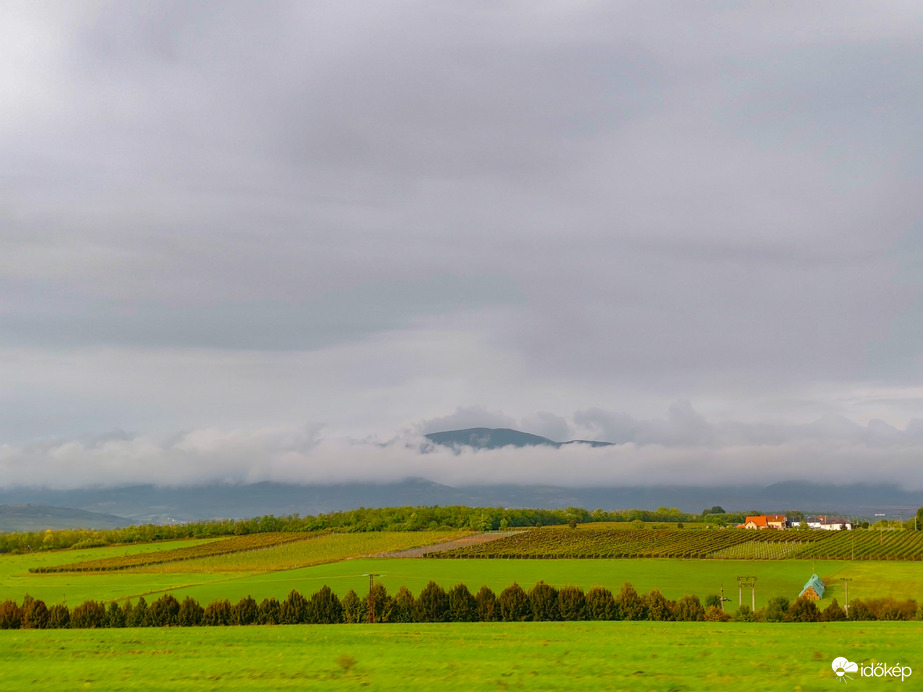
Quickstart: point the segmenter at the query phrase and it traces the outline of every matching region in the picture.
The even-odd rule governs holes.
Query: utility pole
[[[751,587],[751,612],[755,612],[755,582],[757,581],[757,577],[753,576],[739,576],[737,577],[739,589],[739,606],[742,605],[742,587]]]
[[[379,577],[384,575],[377,573],[368,573],[370,581],[368,604],[368,620],[369,624],[375,624],[375,603],[373,595],[373,585],[375,577]]]
[[[853,578],[841,578],[845,585],[845,593],[846,603],[844,607],[846,613],[847,619],[849,615],[848,607],[849,608],[848,584]]]
[[[724,607],[725,602],[732,600],[725,597],[724,592],[724,588],[722,584],[720,591],[720,604],[722,612],[725,612],[725,605]]]

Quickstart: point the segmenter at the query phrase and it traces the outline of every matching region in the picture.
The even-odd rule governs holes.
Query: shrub
[[[0,603],[0,629],[20,629],[22,618],[22,613],[21,609],[15,601],[9,599]]]
[[[481,587],[475,597],[475,601],[477,605],[478,616],[478,620],[482,622],[500,621],[500,614],[496,597],[493,591],[485,585]]]
[[[65,604],[54,604],[49,610],[48,628],[62,629],[69,627],[70,617],[70,612],[68,608]]]
[[[180,605],[177,617],[177,624],[184,627],[197,626],[203,624],[204,614],[204,608],[193,598],[186,596]]]
[[[237,604],[233,606],[231,617],[231,623],[235,625],[250,625],[257,624],[259,620],[259,608],[256,602],[252,597],[248,595],[240,600]]]
[[[746,604],[741,604],[736,612],[733,616],[733,620],[737,622],[755,622],[757,618],[751,609],[750,605]]]
[[[474,622],[478,620],[478,609],[476,599],[470,592],[465,584],[458,584],[450,589],[448,592],[450,619],[455,622]]]
[[[70,628],[98,628],[105,627],[107,619],[105,607],[102,603],[97,602],[93,600],[88,600],[78,606],[71,613]]]
[[[767,622],[784,622],[788,617],[788,612],[790,605],[789,600],[785,597],[777,596],[769,599],[767,605],[763,611],[763,620]]]
[[[445,622],[449,620],[449,602],[448,597],[444,589],[433,581],[430,581],[421,592],[417,600],[418,619],[422,622]]]
[[[390,616],[389,612],[392,606],[390,597],[384,585],[379,582],[375,582],[370,591],[370,595],[366,597],[366,612],[369,612],[370,602],[374,607],[374,621],[380,621],[387,622]]]
[[[559,612],[563,620],[577,621],[586,619],[586,598],[582,589],[575,586],[563,586],[558,593]]]
[[[555,588],[540,581],[529,591],[528,596],[534,621],[557,621],[561,619],[558,597],[558,592]]]
[[[503,590],[497,600],[498,605],[502,621],[508,622],[527,621],[532,620],[532,614],[531,605],[528,597],[522,588],[516,583]]]
[[[813,600],[803,597],[799,597],[790,607],[788,613],[790,619],[794,622],[816,622],[820,620],[820,612]]]
[[[151,604],[149,610],[150,624],[153,626],[176,626],[180,608],[180,604],[172,594],[165,594]]]
[[[674,612],[675,605],[666,599],[660,591],[655,589],[651,591],[645,600],[646,611],[649,620],[656,621],[671,621],[675,619]]]
[[[354,590],[350,589],[344,596],[341,602],[343,609],[344,621],[348,623],[357,623],[365,621],[366,617],[364,606],[362,601]]]
[[[615,606],[615,619],[624,620],[642,620],[646,619],[645,606],[640,596],[634,588],[629,582],[625,582],[621,590],[614,600]]]
[[[25,629],[43,629],[47,628],[49,615],[47,606],[42,600],[30,598],[28,602],[24,601],[22,609],[22,621],[21,626]]]
[[[388,614],[388,622],[408,623],[414,622],[418,615],[416,601],[411,593],[406,586],[401,586],[392,599],[390,611]]]
[[[678,600],[674,609],[675,619],[679,621],[700,621],[704,620],[705,610],[697,596],[688,594],[683,596]]]
[[[129,607],[131,612],[127,612],[127,625],[131,627],[144,627],[149,626],[150,622],[147,601],[141,596],[133,606],[126,604],[126,611]]]
[[[834,598],[828,606],[821,612],[821,620],[829,622],[834,621],[843,621],[847,619],[844,609],[838,604],[837,599]]]
[[[308,621],[308,601],[301,593],[293,589],[282,603],[280,607],[280,614],[281,622],[285,624],[302,624]]]
[[[227,599],[220,599],[210,603],[205,609],[203,615],[202,624],[208,626],[226,626],[231,624],[233,616],[233,607]]]
[[[730,616],[715,605],[711,605],[706,608],[704,615],[704,620],[710,622],[727,622],[730,620]]]
[[[586,595],[586,616],[588,620],[615,620],[616,612],[615,602],[611,591],[603,587],[593,586]]]
[[[312,595],[310,603],[310,611],[312,611],[313,621],[319,624],[339,624],[343,622],[343,611],[341,603],[337,596],[333,593],[329,586],[325,585]]]
[[[259,605],[259,624],[277,625],[281,623],[281,606],[277,599],[273,598],[265,598]]]

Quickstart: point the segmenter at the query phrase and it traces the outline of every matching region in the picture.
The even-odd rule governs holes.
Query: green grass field
[[[812,572],[812,560],[765,561],[648,559],[614,560],[475,560],[443,559],[350,559],[304,568],[263,572],[113,572],[97,574],[28,574],[29,557],[70,561],[75,552],[65,551],[34,556],[0,556],[0,600],[11,598],[19,601],[26,592],[51,604],[65,600],[72,606],[86,600],[120,600],[144,595],[149,602],[168,590],[181,600],[187,594],[205,604],[221,597],[235,602],[248,595],[258,600],[268,597],[283,598],[294,588],[308,596],[326,583],[340,596],[352,588],[362,595],[368,588],[367,572],[377,572],[391,594],[403,585],[418,594],[430,579],[448,588],[462,581],[474,591],[485,583],[497,592],[515,581],[527,588],[542,580],[555,586],[573,584],[587,588],[599,584],[616,591],[628,580],[642,593],[658,588],[670,599],[691,592],[703,598],[723,586],[735,609],[737,604],[737,575],[757,576],[757,608],[762,607],[771,596],[796,597]],[[874,598],[886,596],[923,601],[923,563],[894,561],[817,561],[813,567],[829,586],[821,605],[835,597],[844,602],[843,577],[850,577],[850,598]],[[132,546],[128,548],[103,548],[95,551],[139,550],[145,546]]]
[[[22,631],[0,631],[0,649],[3,653],[1,690],[49,689],[130,690],[286,689],[448,690],[741,690],[758,691],[839,689],[830,663],[840,655],[863,665],[874,661],[909,666],[916,671],[910,680],[887,685],[878,680],[854,679],[856,689],[915,688],[915,676],[923,674],[919,643],[923,638],[923,623],[746,624],[601,622],[579,623],[284,626],[206,628]]]

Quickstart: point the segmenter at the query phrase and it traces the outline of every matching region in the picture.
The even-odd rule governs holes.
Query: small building
[[[788,527],[788,520],[786,515],[759,515],[755,516],[747,516],[745,522],[737,526],[737,528],[756,529],[784,529]]]
[[[851,521],[842,517],[837,517],[833,518],[827,518],[824,524],[820,527],[825,530],[852,530],[853,527]]]
[[[819,600],[823,598],[825,587],[818,575],[813,574],[804,587],[798,597],[805,597],[812,600]]]
[[[764,529],[769,528],[766,515],[759,515],[757,516],[747,516],[745,522],[737,527],[739,528],[754,529]]]
[[[783,515],[766,515],[766,521],[769,528],[778,529],[786,529],[789,523],[786,515],[782,514]]]

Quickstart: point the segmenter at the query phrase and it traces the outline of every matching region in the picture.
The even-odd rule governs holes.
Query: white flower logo
[[[832,664],[832,668],[838,679],[846,683],[848,679],[853,679],[846,673],[857,673],[859,669],[858,664],[850,661],[844,657],[837,657]]]

